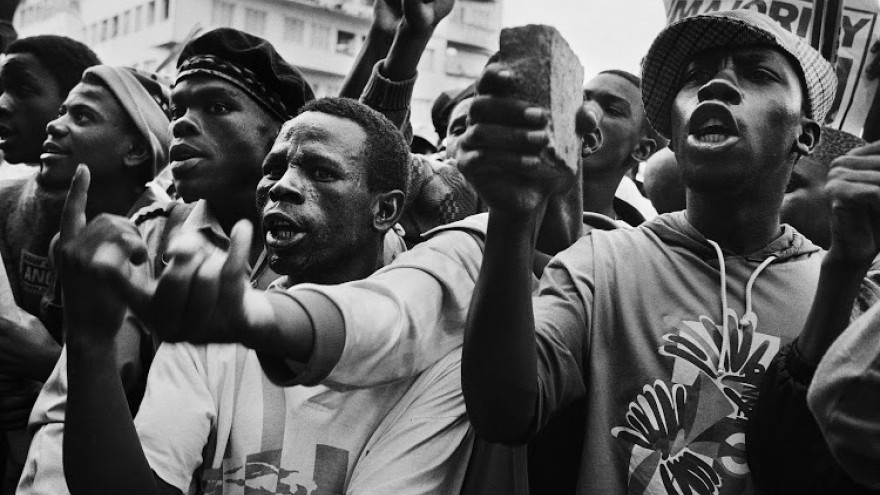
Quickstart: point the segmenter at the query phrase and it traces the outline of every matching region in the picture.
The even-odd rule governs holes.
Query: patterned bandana
[[[831,65],[804,40],[786,30],[771,18],[752,10],[718,11],[717,12],[685,18],[670,25],[657,36],[642,63],[642,97],[649,122],[662,136],[669,137],[672,104],[678,92],[681,74],[694,55],[705,50],[722,47],[767,46],[779,49],[790,58],[806,89],[805,97],[808,101],[808,116],[821,123],[833,104],[837,83],[836,75]]]
[[[252,71],[247,68],[221,59],[212,55],[196,55],[187,59],[180,65],[176,83],[187,77],[198,74],[204,74],[219,78],[231,83],[245,92],[266,110],[282,121],[286,121],[296,110],[287,109],[281,97],[276,93],[268,89]]]

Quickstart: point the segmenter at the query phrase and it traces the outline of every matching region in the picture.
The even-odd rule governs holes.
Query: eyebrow
[[[632,106],[629,100],[609,92],[585,89],[583,92],[584,99],[590,99],[606,105],[614,103],[623,103],[629,111]]]
[[[0,75],[5,78],[23,79],[29,82],[36,82],[38,79],[36,75],[28,67],[26,63],[14,58],[12,58],[5,63],[0,70]]]

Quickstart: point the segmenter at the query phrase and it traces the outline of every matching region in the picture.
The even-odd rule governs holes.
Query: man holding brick
[[[468,321],[463,359],[463,384],[469,415],[480,436],[513,444],[528,441],[554,411],[579,398],[586,398],[586,418],[578,493],[754,493],[754,484],[745,461],[745,432],[764,371],[779,348],[801,333],[822,274],[860,263],[866,252],[834,248],[826,255],[790,227],[780,225],[779,213],[793,162],[816,146],[820,122],[834,99],[834,72],[818,53],[769,18],[748,10],[693,16],[670,26],[657,37],[644,61],[642,94],[649,120],[662,135],[669,137],[687,186],[687,211],[665,215],[637,229],[592,233],[556,257],[545,270],[536,299],[531,298],[532,229],[547,197],[574,179],[530,154],[510,153],[511,132],[493,116],[513,111],[503,100],[488,98],[474,102],[463,170],[490,208],[485,254]],[[852,208],[840,218],[844,240],[860,241],[859,232],[872,230],[871,208],[876,208],[878,156],[869,155],[848,166],[860,169],[847,175],[848,186],[837,188],[835,199]]]

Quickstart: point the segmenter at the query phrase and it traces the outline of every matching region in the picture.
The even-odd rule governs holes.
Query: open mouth
[[[265,234],[265,242],[268,247],[275,249],[286,249],[292,247],[305,237],[305,232],[296,224],[288,218],[280,214],[275,213],[266,216],[263,221],[263,225]]]
[[[202,157],[204,155],[197,149],[185,144],[174,144],[169,151],[169,158],[171,162],[180,161],[185,161],[192,158]]]
[[[694,134],[698,141],[710,143],[718,143],[723,141],[736,134],[733,132],[728,128],[718,119],[713,118],[702,125]]]
[[[51,141],[46,141],[43,145],[43,150],[44,154],[63,155],[70,154],[57,144]]]
[[[689,133],[698,143],[711,144],[717,144],[722,143],[739,136],[739,130],[735,120],[729,110],[723,105],[712,102],[700,104],[694,112],[690,120]]]

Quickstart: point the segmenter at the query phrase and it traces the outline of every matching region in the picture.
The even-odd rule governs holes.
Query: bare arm
[[[371,76],[374,66],[386,56],[391,45],[402,14],[400,1],[388,0],[375,0],[374,6],[373,19],[370,29],[352,68],[342,85],[339,96],[355,99],[359,99]]]
[[[65,325],[68,337],[68,374],[69,384],[63,452],[66,477],[71,493],[125,493],[148,494],[175,493],[156,481],[143,453],[131,416],[116,364],[114,338],[125,313],[125,304],[101,276],[103,271],[119,268],[110,266],[114,260],[138,259],[146,254],[136,231],[120,232],[108,237],[111,227],[106,217],[99,217],[85,232],[85,208],[89,177],[87,168],[80,166],[72,184],[62,221],[62,281],[64,285],[66,304]]]
[[[503,66],[489,65],[480,82],[480,95],[474,100],[470,115],[471,124],[463,140],[460,168],[489,207],[489,221],[484,257],[467,322],[463,355],[463,389],[471,420],[479,434],[489,440],[515,443],[525,441],[534,421],[538,395],[536,346],[531,284],[536,238],[546,211],[549,216],[548,200],[569,188],[575,178],[570,169],[541,159],[550,143],[547,113],[541,108],[529,108],[529,103],[505,97],[509,76]]]
[[[880,250],[880,154],[880,141],[857,149],[833,162],[826,188],[832,199],[832,245],[822,264],[816,296],[806,323],[797,343],[802,358],[808,363],[816,365],[833,342],[848,325],[853,305],[864,277],[873,260]]]

